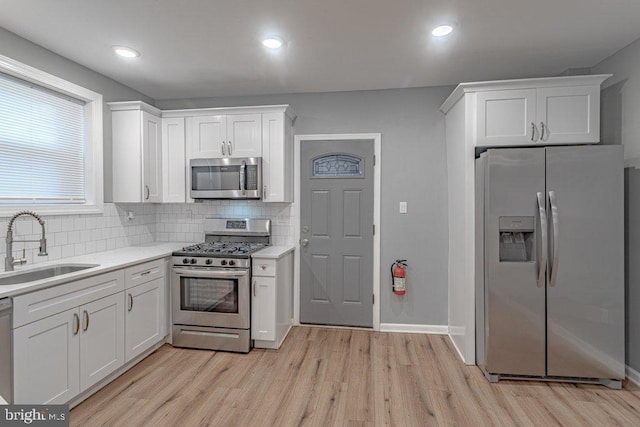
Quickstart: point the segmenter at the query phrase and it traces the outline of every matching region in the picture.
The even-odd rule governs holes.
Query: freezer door
[[[489,373],[501,374],[545,376],[545,285],[544,254],[540,251],[542,244],[540,213],[545,211],[545,148],[524,148],[520,149],[493,149],[488,151],[485,181],[485,285],[484,294],[485,302],[486,368]]]
[[[546,149],[547,185],[547,197],[550,202],[549,219],[550,237],[549,260],[549,280],[547,292],[548,376],[559,376],[624,379],[624,291],[623,152],[621,146],[583,146],[579,147],[554,147]]]

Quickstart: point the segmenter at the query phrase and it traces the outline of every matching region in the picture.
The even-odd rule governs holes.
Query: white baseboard
[[[626,375],[627,379],[634,383],[635,385],[640,386],[640,372],[637,371],[630,367],[630,366],[626,365]]]
[[[380,325],[380,332],[388,332],[411,333],[434,334],[448,334],[448,325],[432,325],[410,324],[382,323]]]

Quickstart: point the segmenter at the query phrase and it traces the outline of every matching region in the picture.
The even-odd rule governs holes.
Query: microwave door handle
[[[240,182],[240,189],[242,193],[242,195],[246,195],[246,161],[242,160],[240,168],[240,178],[239,176]]]
[[[215,278],[219,277],[230,278],[242,278],[248,276],[249,273],[248,270],[240,272],[236,271],[228,271],[224,270],[220,271],[212,270],[201,270],[179,269],[174,269],[173,272],[178,275],[185,276],[205,278]]]

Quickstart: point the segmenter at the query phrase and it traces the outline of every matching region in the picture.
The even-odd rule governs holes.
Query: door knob
[[[301,242],[301,244],[303,247],[307,247],[309,243],[309,240],[308,239],[304,239]]]

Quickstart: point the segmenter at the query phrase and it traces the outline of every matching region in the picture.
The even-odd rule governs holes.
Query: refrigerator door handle
[[[550,269],[550,279],[549,286],[554,287],[556,283],[558,269],[559,253],[559,241],[558,237],[559,223],[559,217],[557,204],[556,191],[549,191],[549,198],[552,217],[553,235],[553,250],[552,263]]]
[[[547,215],[544,196],[542,192],[536,192],[541,226],[541,249],[540,251],[541,257],[539,261],[537,287],[540,288],[544,286],[545,280],[545,275],[547,266],[548,236],[548,232]]]

